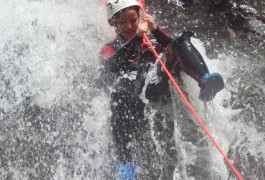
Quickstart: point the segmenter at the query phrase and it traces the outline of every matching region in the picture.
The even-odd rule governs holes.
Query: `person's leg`
[[[170,44],[168,48],[168,52],[169,56],[174,56],[170,58],[172,58],[176,60],[182,70],[183,70],[189,75],[197,81],[201,90],[199,98],[204,101],[208,101],[212,99],[213,99],[217,92],[218,92],[224,88],[224,84],[222,76],[218,73],[209,73],[208,67],[207,66],[203,58],[196,48],[193,45],[190,40],[190,37],[194,36],[193,35],[193,33],[188,31],[183,33],[182,36],[176,39]]]
[[[170,55],[174,57],[172,58],[178,61],[177,62],[182,70],[183,70],[189,75],[197,81],[199,82],[200,77],[209,72],[208,68],[203,58],[196,48],[193,45],[190,40],[190,37],[194,34],[191,32],[184,32],[181,37],[178,38],[174,40],[173,41],[170,48]]]
[[[123,179],[134,178],[136,172],[135,171],[136,166],[133,161],[132,154],[133,144],[138,133],[142,133],[144,114],[144,104],[139,97],[134,94],[133,91],[134,87],[130,80],[126,79],[119,79],[119,80],[114,87],[114,89],[111,94],[111,105],[112,115],[111,119],[112,123],[114,142],[115,140],[119,164],[118,166],[119,174],[119,178]]]
[[[117,153],[119,161],[124,163],[132,160],[131,157],[131,148],[127,146],[132,140],[132,133],[131,104],[131,96],[129,92],[125,90],[125,85],[122,81],[118,83],[119,86],[116,84],[115,88],[111,94],[111,106],[112,114],[111,119],[112,129],[114,140],[116,144]]]

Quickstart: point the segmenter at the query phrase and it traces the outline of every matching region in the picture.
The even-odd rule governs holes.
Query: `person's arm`
[[[131,58],[135,55],[138,54],[139,48],[139,43],[143,40],[141,39],[143,38],[136,35],[130,39],[126,44],[116,51],[115,52],[114,48],[108,45],[104,46],[101,50],[100,53],[100,58],[103,65],[112,72],[116,72],[120,70],[120,68],[127,64],[129,59]]]
[[[151,32],[157,40],[157,42],[163,46],[163,47],[167,47],[172,41],[172,38],[159,27],[158,27],[153,31],[151,31]]]
[[[166,47],[172,42],[172,38],[159,27],[158,26],[156,22],[154,17],[148,14],[145,14],[145,18],[144,19],[146,23],[147,21],[149,29],[156,39],[157,39],[158,43],[162,45],[162,47]]]

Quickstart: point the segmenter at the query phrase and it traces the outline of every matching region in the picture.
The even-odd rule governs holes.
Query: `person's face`
[[[129,39],[136,33],[137,27],[139,23],[139,16],[135,8],[129,8],[124,11],[120,13],[119,17],[117,19],[117,26],[118,30],[125,39]]]

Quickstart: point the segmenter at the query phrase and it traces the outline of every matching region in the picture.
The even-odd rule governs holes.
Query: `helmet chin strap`
[[[146,33],[147,32],[142,32],[142,36],[144,37],[143,40],[141,48],[147,47],[150,46],[147,41],[146,38],[147,38]],[[144,1],[143,0],[139,0],[140,8],[144,16],[145,16],[146,13],[145,8]]]
[[[139,2],[141,9],[144,14],[146,14],[145,9],[145,5],[143,0],[139,0]]]

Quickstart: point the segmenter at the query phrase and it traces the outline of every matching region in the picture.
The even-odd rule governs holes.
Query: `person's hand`
[[[140,36],[141,37],[142,37],[142,33],[147,31],[148,29],[148,24],[145,22],[141,23],[139,23],[136,31],[136,35]]]
[[[156,30],[157,28],[157,24],[154,18],[154,17],[149,14],[145,14],[144,21],[147,22],[149,29],[151,32]]]

